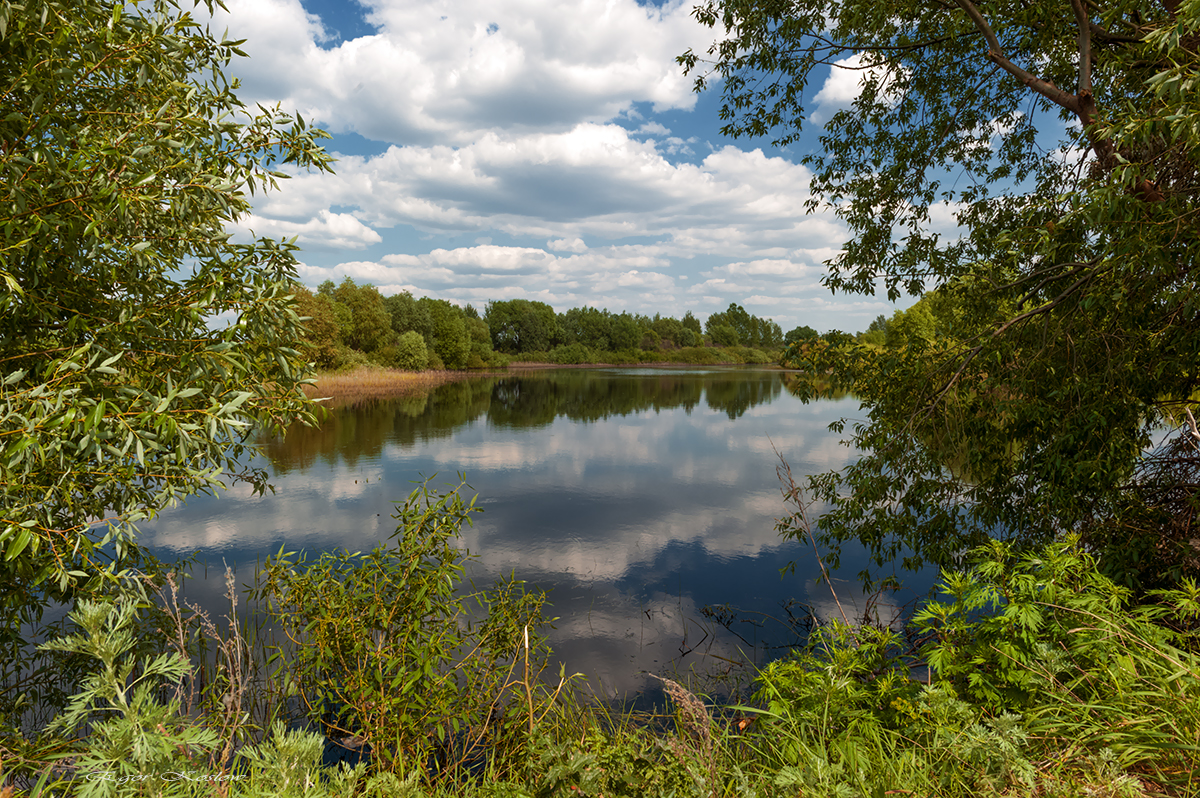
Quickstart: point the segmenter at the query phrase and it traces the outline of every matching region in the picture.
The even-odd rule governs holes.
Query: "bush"
[[[728,362],[728,351],[705,347],[688,347],[677,351],[669,353],[669,361],[673,362],[700,365],[718,364]]]
[[[727,355],[736,362],[755,365],[773,363],[773,359],[760,349],[738,346],[733,346],[728,348]]]
[[[490,350],[485,360],[486,367],[495,369],[508,368],[512,360],[510,356],[495,350]]]
[[[310,795],[314,798],[350,798],[361,781],[370,789],[373,780],[365,778],[365,764],[353,769],[342,766],[335,771],[321,769],[325,741],[320,734],[302,730],[290,730],[278,719],[258,745],[245,745],[234,756],[232,738],[223,740],[211,727],[223,725],[209,714],[199,722],[181,710],[179,695],[188,691],[184,683],[196,681],[195,666],[177,651],[144,658],[136,656],[139,608],[147,598],[139,591],[125,586],[114,601],[80,601],[69,617],[80,633],[61,638],[41,647],[99,661],[100,667],[84,681],[68,707],[46,731],[71,734],[82,726],[87,732],[79,739],[57,742],[42,751],[53,750],[56,781],[49,781],[51,770],[42,770],[41,784],[32,790],[33,795],[71,794],[84,798],[149,796],[187,798],[217,794],[253,797]],[[232,695],[220,688],[240,689],[222,679],[205,690],[215,703]],[[8,758],[9,776],[37,763],[27,761],[13,769]],[[244,725],[248,719],[238,708],[235,724]],[[225,706],[226,722],[232,708]],[[8,796],[11,786],[0,791]]]
[[[379,365],[365,354],[342,344],[336,344],[328,359],[330,370],[344,372],[354,371],[363,368],[368,368]]]
[[[421,371],[426,368],[430,360],[428,349],[422,336],[417,331],[409,331],[400,335],[390,362],[385,364],[395,368],[411,371]]]
[[[464,484],[443,495],[425,483],[411,494],[395,516],[401,521],[390,542],[367,553],[327,552],[315,560],[283,552],[267,561],[255,592],[270,602],[270,612],[292,643],[285,664],[313,723],[321,723],[333,737],[357,736],[370,746],[377,768],[396,771],[438,758],[444,767],[502,753],[517,733],[534,725],[536,682],[549,651],[540,635],[544,594],[525,590],[522,582],[502,579],[491,591],[460,592],[465,555],[456,547],[460,526],[477,510],[474,499],[463,501]]]
[[[739,338],[737,333],[731,325],[724,324],[714,326],[709,332],[709,336],[715,345],[726,347],[738,346]]]
[[[533,350],[535,351],[522,352],[510,355],[513,362],[520,362],[543,363],[551,362],[549,352],[542,350]]]
[[[581,343],[575,343],[556,347],[549,352],[549,358],[551,362],[562,365],[585,364],[595,362],[594,353]]]
[[[629,349],[616,351],[599,351],[594,353],[597,363],[605,363],[615,365],[626,365],[635,364],[641,362],[640,353],[636,350],[630,350]]]
[[[1189,794],[1200,755],[1200,662],[1194,653],[1200,590],[1193,582],[1153,596],[1160,604],[1129,606],[1129,594],[1099,573],[1094,559],[1069,538],[1035,552],[1018,553],[996,540],[972,553],[973,569],[943,575],[940,600],[930,601],[909,625],[910,639],[925,640],[920,655],[930,668],[929,685],[909,677],[914,652],[892,631],[834,623],[818,630],[799,654],[768,666],[760,676],[757,698],[761,752],[778,769],[775,781],[820,794],[899,792],[949,794],[1149,795],[1136,773],[1164,786],[1164,794]]]
[[[702,342],[702,336],[695,331],[684,326],[681,330],[677,331],[675,341],[679,347],[684,348],[699,346]]]

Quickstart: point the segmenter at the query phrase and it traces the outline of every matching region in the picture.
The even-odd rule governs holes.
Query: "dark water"
[[[556,628],[551,637],[557,658],[592,677],[593,686],[610,694],[640,690],[648,672],[720,671],[747,657],[761,660],[792,637],[781,620],[803,603],[825,618],[836,614],[828,587],[817,585],[818,567],[809,545],[782,541],[773,527],[784,510],[776,470],[778,448],[799,476],[844,466],[853,455],[826,426],[859,410],[853,397],[805,404],[790,393],[781,371],[708,368],[685,369],[572,369],[478,378],[440,387],[427,396],[339,410],[319,429],[297,429],[264,447],[276,492],[258,498],[238,486],[219,496],[196,498],[142,527],[147,543],[162,554],[199,554],[202,561],[237,565],[239,582],[251,582],[255,562],[280,548],[367,550],[394,530],[393,502],[404,498],[422,476],[438,475],[436,483],[455,483],[457,471],[465,473],[484,509],[462,541],[479,559],[471,573],[477,584],[511,573],[549,591]],[[861,564],[844,555],[846,580],[834,580],[843,605],[865,605],[853,577]],[[214,607],[223,586],[217,568],[189,585],[189,594]],[[727,605],[739,611],[729,629],[714,621],[703,609]],[[795,574],[781,577],[780,569],[795,561]]]

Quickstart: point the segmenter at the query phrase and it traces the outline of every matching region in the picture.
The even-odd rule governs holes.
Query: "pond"
[[[196,497],[143,526],[144,539],[160,556],[198,554],[211,567],[198,569],[187,593],[205,606],[220,607],[222,560],[236,567],[240,583],[251,582],[255,563],[281,548],[368,550],[395,529],[394,508],[424,476],[453,486],[460,471],[478,494],[483,511],[463,534],[463,545],[479,558],[470,570],[477,585],[511,573],[548,592],[556,625],[550,636],[557,660],[588,675],[596,692],[608,696],[638,692],[652,673],[728,672],[747,659],[762,661],[796,638],[789,618],[806,618],[804,605],[825,619],[837,612],[828,587],[817,582],[820,572],[810,544],[779,539],[775,520],[786,511],[776,473],[779,450],[799,477],[843,466],[855,455],[827,425],[859,412],[853,397],[804,404],[786,388],[791,375],[774,369],[708,368],[558,369],[476,377],[442,386],[423,396],[373,402],[334,411],[319,429],[297,428],[262,449],[275,491],[258,497],[241,485],[214,497]],[[843,605],[866,608],[854,576],[863,565],[849,549],[843,557],[845,579],[833,580]],[[793,561],[794,573],[780,574]]]

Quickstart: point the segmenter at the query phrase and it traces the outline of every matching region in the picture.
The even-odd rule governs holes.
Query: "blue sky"
[[[327,148],[338,156],[335,175],[299,174],[256,204],[254,213],[239,224],[239,235],[297,236],[303,248],[301,278],[310,287],[346,276],[378,286],[386,296],[403,290],[481,307],[489,300],[524,298],[546,301],[559,311],[585,305],[680,317],[689,309],[702,319],[735,301],[756,315],[773,318],[786,330],[801,324],[856,331],[895,308],[883,297],[833,295],[819,284],[824,262],[838,251],[847,234],[832,212],[805,215],[810,173],[798,163],[801,148],[777,152],[766,141],[726,140],[718,134],[717,91],[697,97],[673,59],[689,48],[705,49],[714,36],[691,19],[692,0],[655,5],[626,0],[233,0],[214,22],[245,43],[250,57],[234,64],[244,102],[281,103],[334,134]],[[854,99],[860,72],[835,68],[823,84],[814,83],[810,106],[817,120]]]

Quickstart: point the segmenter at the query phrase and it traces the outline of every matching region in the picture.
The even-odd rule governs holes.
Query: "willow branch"
[[[1006,322],[991,333],[990,339],[995,340],[1013,326],[1048,312],[1061,304],[1068,298],[1089,282],[1098,273],[1092,272],[1083,276],[1049,302],[1015,317]],[[929,416],[937,405],[962,375],[967,367],[982,351],[984,344],[978,344],[969,350],[959,367],[929,403],[924,416]],[[1078,272],[1078,268],[1071,273]]]
[[[1021,83],[1058,105],[1080,115],[1080,110],[1078,97],[1060,89],[1052,83],[1041,79],[1018,66],[1007,58],[999,41],[992,29],[978,9],[970,0],[956,0],[957,3],[970,18],[987,42],[988,46],[987,58],[1018,79]]]
[[[1073,266],[1074,268],[1062,275],[1044,277],[1035,287],[1031,289],[1017,301],[1017,307],[1019,308],[1025,304],[1032,296],[1051,280],[1072,276],[1091,265],[1086,263],[1076,263],[1074,264],[1062,264],[1062,266]]]
[[[1090,95],[1092,91],[1091,66],[1091,38],[1090,27],[1087,12],[1081,0],[1070,0],[1075,13],[1079,31],[1078,39],[1079,49],[1079,73],[1078,96]]]

